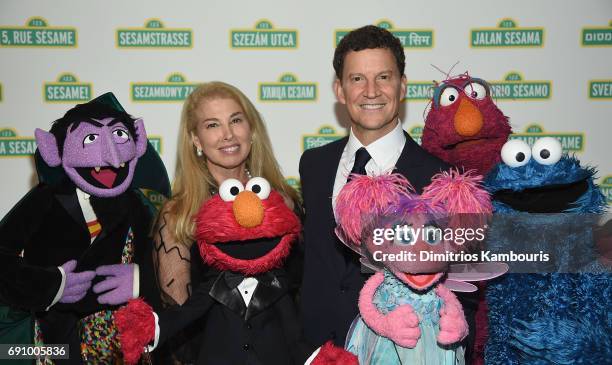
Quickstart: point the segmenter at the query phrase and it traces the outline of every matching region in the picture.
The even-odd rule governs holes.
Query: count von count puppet
[[[151,216],[143,195],[131,187],[138,159],[146,153],[148,144],[143,122],[128,115],[112,94],[108,93],[87,103],[78,105],[54,122],[49,133],[38,128],[35,133],[41,159],[39,167],[55,177],[47,176],[13,207],[0,223],[0,302],[10,309],[7,318],[18,318],[20,313],[27,320],[33,317],[30,341],[39,344],[69,344],[69,360],[53,360],[56,364],[115,363],[122,360],[112,314],[117,306],[139,295],[145,295],[155,302],[154,276],[150,275],[151,244],[148,238]],[[165,176],[163,166],[160,173]]]

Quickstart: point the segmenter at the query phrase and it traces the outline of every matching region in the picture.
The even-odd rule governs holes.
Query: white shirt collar
[[[405,141],[405,137],[401,123],[398,118],[396,127],[388,133],[365,147],[377,166],[385,166],[389,165],[389,160],[394,158],[393,154],[389,152],[397,148],[403,148]],[[356,152],[359,148],[364,147],[354,134],[352,127],[347,144],[347,151],[349,156],[354,156]]]

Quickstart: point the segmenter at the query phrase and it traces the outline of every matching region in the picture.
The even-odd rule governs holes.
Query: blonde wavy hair
[[[162,211],[168,214],[168,218],[174,225],[174,235],[178,242],[190,247],[194,240],[193,236],[195,227],[193,218],[202,204],[213,195],[211,190],[219,188],[217,183],[208,169],[205,157],[198,157],[192,141],[192,133],[195,133],[198,122],[195,113],[201,102],[206,99],[230,98],[241,106],[249,123],[252,134],[252,141],[251,150],[247,158],[246,167],[253,176],[261,176],[268,180],[273,188],[292,200],[296,207],[300,206],[299,197],[296,191],[286,183],[279,166],[274,156],[270,140],[262,118],[254,106],[246,96],[234,86],[221,82],[215,81],[199,85],[187,98],[184,103],[180,122],[177,153],[177,162],[174,181],[172,187],[172,197],[166,204]]]

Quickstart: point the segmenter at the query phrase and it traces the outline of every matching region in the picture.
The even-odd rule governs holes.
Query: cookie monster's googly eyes
[[[453,87],[446,87],[442,92],[440,98],[440,105],[443,106],[448,106],[452,104],[456,101],[457,101],[459,94],[458,90]]]
[[[467,84],[464,88],[464,93],[469,97],[472,99],[476,100],[480,100],[484,99],[487,95],[487,90],[485,86],[481,84],[476,82],[474,82]]]
[[[271,187],[268,181],[261,177],[254,177],[247,182],[246,186],[246,190],[252,191],[254,193],[261,199],[267,199],[269,196],[271,191]]]
[[[501,156],[504,163],[510,167],[518,167],[526,165],[529,161],[531,157],[531,149],[527,143],[523,141],[518,139],[514,139],[506,142],[503,146],[501,152]]]
[[[558,139],[551,137],[544,137],[537,140],[534,144],[532,150],[532,155],[535,160],[539,163],[543,165],[552,165],[559,161],[562,155],[562,148],[561,144]]]
[[[244,191],[244,187],[240,181],[236,179],[231,178],[224,181],[219,188],[219,195],[223,201],[234,201],[240,192]]]

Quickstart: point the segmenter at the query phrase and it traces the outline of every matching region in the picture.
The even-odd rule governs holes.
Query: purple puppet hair
[[[396,174],[383,175],[374,177],[354,174],[350,176],[351,180],[341,191],[336,200],[336,220],[349,242],[345,243],[358,246],[361,244],[362,220],[363,216],[373,216],[385,212],[391,206],[395,204],[402,197],[408,197],[414,193],[414,189],[405,177],[400,174]]]

